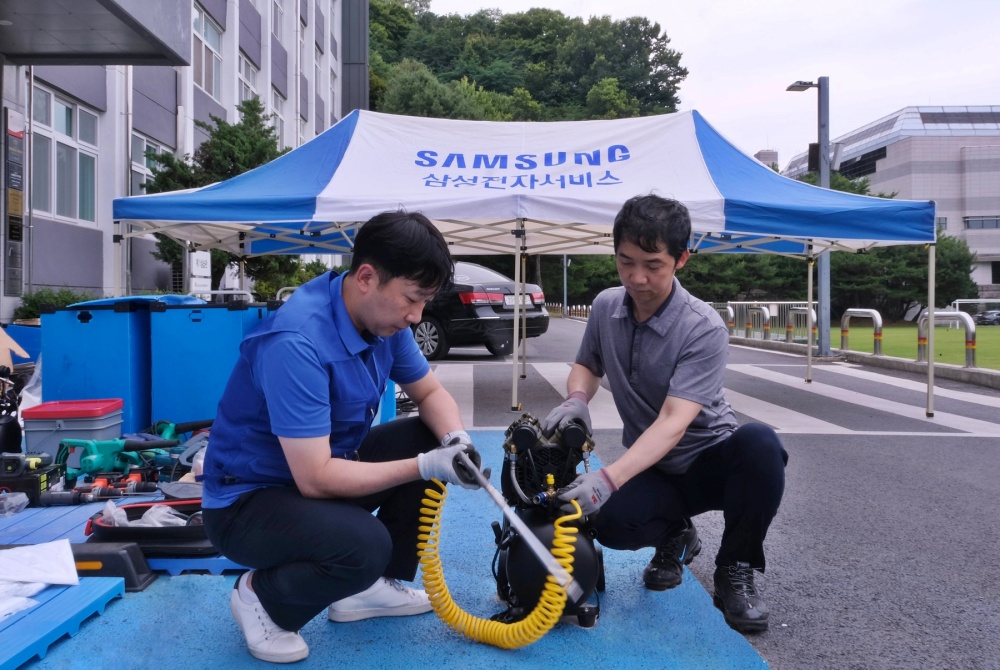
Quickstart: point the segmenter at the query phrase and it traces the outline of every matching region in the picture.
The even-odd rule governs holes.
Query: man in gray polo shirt
[[[615,219],[613,234],[617,268],[623,286],[606,290],[596,297],[581,345],[567,382],[568,397],[541,422],[547,436],[569,421],[580,421],[590,430],[588,403],[606,376],[624,426],[622,439],[627,452],[618,460],[594,472],[583,474],[558,494],[562,500],[575,499],[590,518],[602,546],[630,551],[648,547],[657,549],[642,577],[647,588],[659,591],[680,585],[684,566],[700,552],[701,543],[690,517],[711,510],[724,510],[725,526],[716,562],[714,601],[732,627],[742,632],[766,630],[769,612],[754,584],[754,570],[765,571],[763,540],[782,499],[787,455],[773,429],[760,423],[740,426],[722,391],[728,348],[728,329],[714,309],[685,291],[674,275],[687,263],[691,224],[685,205],[650,194],[628,200]]]

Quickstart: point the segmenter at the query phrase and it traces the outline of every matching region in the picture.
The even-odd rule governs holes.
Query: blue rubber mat
[[[84,621],[93,615],[103,613],[108,602],[124,595],[124,579],[115,577],[91,577],[81,579],[79,586],[51,586],[32,598],[39,604],[14,614],[0,623],[0,669],[17,668],[33,658],[45,659],[50,646],[65,636],[76,635]]]
[[[355,667],[369,669],[432,668],[491,669],[512,666],[553,670],[585,667],[670,670],[684,668],[749,670],[768,667],[744,637],[728,627],[706,591],[686,568],[682,586],[659,594],[644,589],[640,576],[653,551],[624,552],[604,550],[606,590],[600,597],[601,616],[594,628],[581,628],[571,619],[561,622],[538,642],[522,649],[507,651],[471,641],[453,631],[433,614],[334,625],[319,615],[301,631],[312,652],[297,668]],[[128,594],[100,619],[101,626],[85,626],[75,638],[52,648],[46,658],[32,666],[42,668],[71,667],[83,657],[109,664],[122,653],[122,640],[142,640],[142,667],[231,669],[270,666],[251,657],[227,606],[235,575],[184,574],[159,578],[144,591]],[[501,520],[502,514],[485,493],[452,488],[442,515],[441,553],[447,585],[455,602],[469,613],[484,619],[504,609],[496,596],[496,585],[490,569],[496,547],[490,522]],[[501,431],[470,431],[486,461],[496,471],[502,458]],[[498,486],[499,476],[494,471],[493,482]]]

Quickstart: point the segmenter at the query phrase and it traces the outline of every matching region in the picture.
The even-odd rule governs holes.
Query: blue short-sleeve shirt
[[[655,420],[669,395],[701,404],[701,410],[677,444],[657,466],[668,473],[684,473],[702,450],[728,437],[737,427],[736,416],[724,398],[723,387],[729,339],[727,326],[712,307],[690,295],[675,278],[671,294],[665,305],[645,322],[637,323],[632,315],[628,295],[622,286],[600,292],[595,300],[575,362],[586,367],[598,378],[606,375],[617,408],[623,422],[623,446],[630,447]]]
[[[343,277],[327,273],[298,288],[278,311],[242,341],[239,358],[223,394],[211,432],[204,468],[203,507],[212,508],[226,507],[244,492],[266,486],[290,486],[295,483],[277,437],[307,438],[329,435],[332,457],[352,457],[368,434],[388,379],[404,384],[416,381],[428,374],[429,366],[408,328],[387,338],[362,335],[352,323],[341,296]]]

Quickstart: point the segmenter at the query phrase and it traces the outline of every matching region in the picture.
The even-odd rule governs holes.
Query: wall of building
[[[237,122],[236,107],[252,87],[269,113],[278,115],[279,147],[296,147],[327,129],[353,107],[367,107],[367,0],[201,0],[191,3],[193,17],[199,8],[220,29],[218,90],[209,91],[195,80],[195,58],[190,67],[72,65],[27,67],[4,63],[2,70],[2,107],[23,116],[27,123],[26,162],[20,178],[26,203],[23,249],[23,290],[63,286],[100,295],[112,295],[123,278],[115,273],[121,246],[114,243],[113,199],[134,194],[136,179],[149,178],[149,169],[142,157],[132,155],[136,145],[174,152],[178,156],[192,155],[207,135],[194,121],[211,122],[212,114],[231,123]],[[31,200],[31,132],[46,136],[54,148],[61,144],[58,116],[50,118],[50,125],[31,127],[31,79],[53,100],[72,109],[75,124],[83,116],[96,119],[96,142],[70,141],[77,160],[96,161],[96,176],[81,189],[94,192],[94,204],[80,205],[75,216],[54,214],[54,205],[41,212]],[[131,268],[129,290],[171,289],[171,269],[150,256],[156,241],[149,235],[131,241],[125,261]],[[0,271],[0,321],[9,322],[19,299],[7,291]],[[56,187],[70,181],[51,164],[49,173]],[[352,48],[353,73],[345,73],[342,50]],[[158,26],[155,11],[148,18],[171,40],[177,26]],[[345,13],[357,24],[348,36],[343,35]],[[49,155],[54,164],[62,155],[57,147]],[[82,219],[79,214],[93,206],[93,215]],[[192,54],[200,39],[192,35]],[[362,80],[365,89],[363,97],[357,88]]]

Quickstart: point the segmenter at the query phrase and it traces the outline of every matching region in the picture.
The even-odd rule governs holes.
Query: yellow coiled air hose
[[[450,628],[472,640],[507,649],[516,649],[537,641],[553,627],[562,614],[567,598],[566,590],[549,574],[538,602],[533,611],[520,621],[508,624],[475,617],[462,610],[452,599],[445,581],[439,552],[441,512],[447,495],[446,487],[437,480],[431,480],[439,489],[427,488],[421,509],[418,547],[424,587],[435,612]],[[580,518],[582,514],[578,504],[573,500],[576,511],[555,520],[552,554],[567,573],[571,573],[577,526],[563,524]]]

